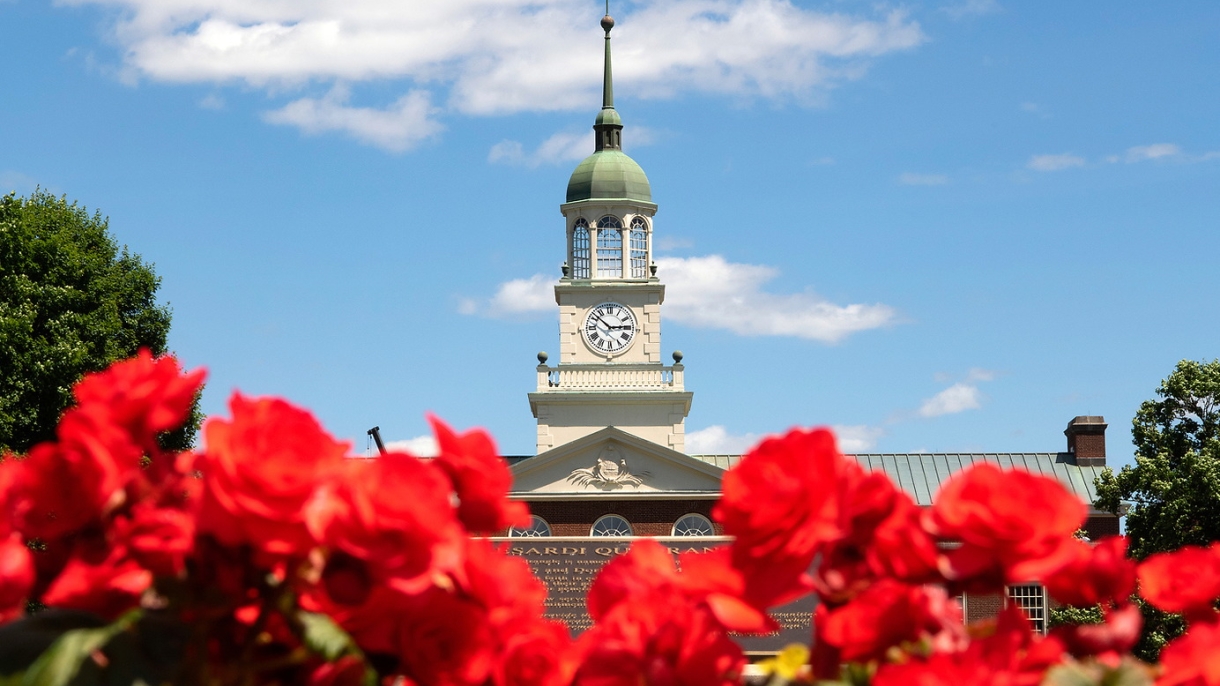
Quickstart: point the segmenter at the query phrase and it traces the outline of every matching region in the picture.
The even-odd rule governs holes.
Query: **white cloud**
[[[385,442],[386,451],[391,452],[406,452],[417,457],[435,457],[439,452],[439,448],[435,437],[431,435],[423,435],[414,438]]]
[[[492,310],[508,313],[516,313],[548,310],[556,306],[553,289],[556,279],[538,274],[526,279],[512,280],[501,285],[491,301]]]
[[[836,305],[809,293],[771,294],[760,288],[779,274],[770,266],[731,263],[718,255],[691,258],[657,257],[658,275],[666,284],[667,292],[664,315],[668,320],[699,328],[724,329],[743,336],[789,336],[835,344],[853,333],[892,324],[897,317],[894,309],[882,304],[860,304]],[[469,300],[459,300],[459,312],[497,317],[509,314],[552,311],[555,306],[552,288],[556,279],[537,274],[527,279],[517,279],[503,283],[485,306]]]
[[[713,425],[706,428],[691,432],[687,432],[685,436],[685,448],[687,453],[692,455],[725,454],[742,454],[758,443],[762,436],[754,433],[736,434],[729,434],[726,428],[722,425]]]
[[[833,157],[827,156],[824,156],[810,160],[810,165],[817,166],[826,166],[833,165],[837,162]]]
[[[946,184],[950,181],[946,175],[938,174],[921,174],[908,172],[900,175],[897,181],[903,185],[933,186]]]
[[[700,328],[725,329],[744,336],[790,336],[834,344],[855,332],[891,325],[897,316],[894,308],[881,304],[861,304],[837,305],[810,293],[775,294],[762,291],[762,285],[778,276],[778,270],[769,266],[731,263],[718,255],[691,258],[657,257],[658,275],[667,285],[665,315],[669,320]]]
[[[136,78],[175,83],[240,83],[274,92],[305,85],[403,80],[444,95],[445,108],[469,114],[500,114],[518,111],[588,110],[597,100],[602,55],[597,6],[561,0],[348,0],[344,2],[285,2],[281,0],[66,0],[69,5],[99,4],[118,8],[109,37],[119,45],[124,71]],[[619,9],[614,73],[624,92],[647,97],[669,97],[682,92],[722,93],[739,96],[806,101],[839,82],[860,77],[873,58],[920,45],[927,40],[918,24],[901,11],[830,13],[803,8],[790,0],[657,0]]]
[[[558,278],[536,274],[526,279],[515,279],[501,284],[494,295],[485,302],[470,298],[459,299],[458,312],[467,315],[479,315],[495,318],[501,318],[512,315],[552,312],[556,306],[553,288]]]
[[[967,383],[957,383],[931,397],[923,402],[918,412],[920,416],[928,418],[950,414],[954,414],[981,407],[981,394],[977,386]]]
[[[1081,157],[1068,153],[1051,154],[1033,155],[1027,164],[1028,169],[1043,172],[1056,171],[1085,165],[1085,159]]]
[[[839,448],[843,453],[850,454],[865,452],[872,449],[878,440],[884,433],[883,428],[864,425],[836,425],[832,427],[837,436]]]
[[[203,109],[216,110],[223,110],[226,104],[224,98],[217,94],[213,93],[206,96],[198,101],[198,105]]]
[[[1001,11],[1002,8],[996,0],[963,0],[965,1],[941,7],[941,11],[947,14],[954,19],[962,19],[967,17],[980,16]]]
[[[1136,146],[1127,149],[1125,156],[1125,161],[1129,163],[1180,156],[1182,152],[1179,146],[1175,144],[1162,143],[1143,146]]]
[[[730,434],[724,425],[713,425],[703,429],[687,432],[685,439],[686,453],[694,455],[725,454],[743,454],[763,440],[767,435],[755,433]],[[875,446],[876,442],[884,433],[882,428],[863,425],[836,425],[830,428],[835,432],[840,450],[845,453],[850,454],[867,451]]]
[[[412,91],[385,109],[351,107],[347,105],[348,93],[346,88],[337,87],[321,99],[301,98],[286,105],[280,109],[264,113],[264,119],[270,123],[296,126],[308,135],[334,131],[343,132],[363,143],[376,146],[392,152],[403,152],[441,131],[444,126],[430,117],[436,112],[430,103],[430,94],[425,91]]]
[[[979,368],[971,368],[967,373],[967,382],[981,382],[992,381],[1000,374],[996,371]]]

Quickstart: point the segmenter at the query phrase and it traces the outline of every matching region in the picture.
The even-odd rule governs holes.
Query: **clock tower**
[[[674,353],[674,365],[663,365],[661,346],[661,307],[665,292],[652,260],[653,220],[656,211],[647,177],[639,165],[622,151],[622,121],[613,104],[610,32],[615,23],[608,14],[600,23],[605,32],[603,104],[593,126],[595,151],[578,165],[569,180],[565,202],[559,207],[565,221],[566,257],[561,280],[553,287],[559,310],[559,357],[557,366],[547,366],[545,353],[539,356],[537,391],[529,394],[531,408],[538,421],[537,452],[544,452],[610,426],[680,452],[684,452],[684,424],[693,394],[684,391],[681,353]]]

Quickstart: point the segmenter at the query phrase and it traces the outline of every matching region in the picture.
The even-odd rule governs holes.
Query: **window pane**
[[[1030,621],[1033,629],[1039,633],[1046,633],[1046,623],[1045,600],[1043,588],[1039,585],[1017,585],[1007,587],[1007,594],[1010,602],[1022,609],[1025,615]]]
[[[640,217],[635,217],[632,221],[630,235],[630,258],[631,278],[647,278],[647,242],[646,221]]]
[[[621,224],[617,217],[608,215],[598,220],[597,243],[597,277],[602,278],[621,278],[623,274],[622,253],[623,241]]]
[[[583,219],[579,219],[573,229],[572,263],[572,277],[576,279],[590,279],[590,240],[587,222]]]

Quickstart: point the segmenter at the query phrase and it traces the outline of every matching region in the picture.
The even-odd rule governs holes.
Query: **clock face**
[[[623,351],[632,343],[637,330],[637,324],[634,314],[629,308],[617,303],[611,302],[596,305],[586,315],[583,326],[584,338],[591,348],[598,352],[610,355]]]

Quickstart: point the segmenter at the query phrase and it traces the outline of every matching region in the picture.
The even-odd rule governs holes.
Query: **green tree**
[[[1133,421],[1133,441],[1136,447],[1135,466],[1124,467],[1117,475],[1107,468],[1097,480],[1098,507],[1117,513],[1124,504],[1128,506],[1126,525],[1130,554],[1137,559],[1190,544],[1205,546],[1220,539],[1220,360],[1201,362],[1182,360],[1156,390],[1158,398],[1142,403]],[[1146,659],[1156,659],[1161,646],[1184,630],[1181,618],[1163,613],[1144,605],[1145,631],[1137,653]]]
[[[155,354],[164,353],[172,313],[155,298],[161,280],[139,256],[117,247],[108,230],[108,220],[96,212],[91,216],[85,208],[39,189],[26,199],[10,194],[0,199],[0,451],[26,452],[34,443],[52,438],[60,414],[72,403],[71,386],[86,373],[103,369],[113,361],[129,357],[145,346]],[[197,402],[190,422],[181,430],[164,436],[165,447],[182,449],[191,445],[200,419]]]

